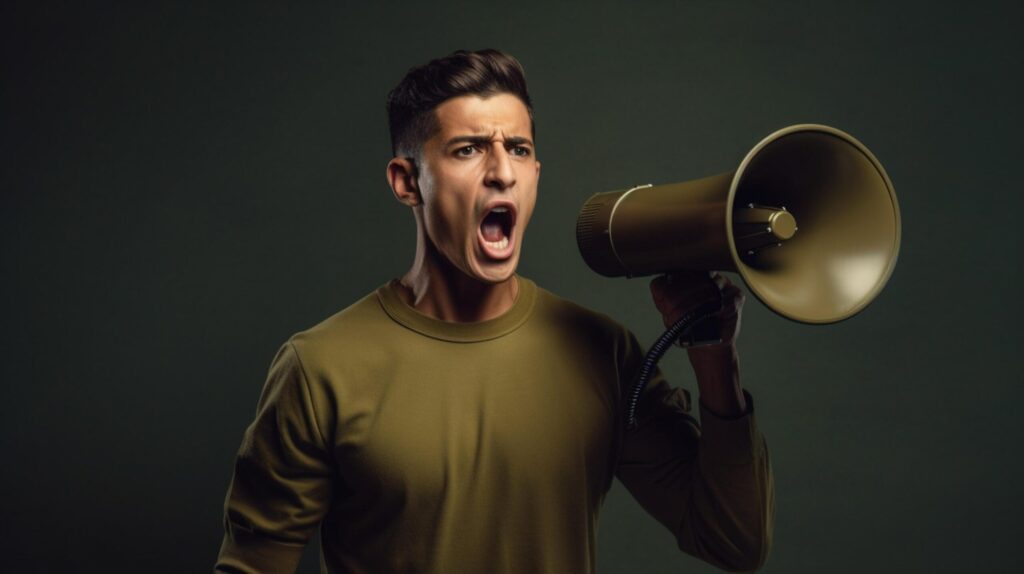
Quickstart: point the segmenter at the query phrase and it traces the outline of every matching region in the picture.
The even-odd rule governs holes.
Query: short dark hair
[[[500,93],[509,93],[518,97],[525,105],[529,113],[532,134],[534,130],[532,103],[527,88],[523,66],[513,57],[494,48],[475,51],[459,50],[447,56],[410,69],[396,87],[387,96],[387,108],[393,156],[413,157],[417,156],[423,143],[437,132],[439,127],[434,110],[446,100],[463,95],[478,95],[485,98]]]

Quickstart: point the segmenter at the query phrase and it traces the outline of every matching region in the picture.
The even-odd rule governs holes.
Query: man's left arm
[[[722,342],[687,349],[700,389],[700,424],[689,415],[689,396],[681,389],[673,389],[657,376],[643,395],[638,428],[626,432],[617,471],[618,477],[645,509],[673,532],[681,549],[726,570],[753,570],[763,565],[771,545],[774,499],[772,476],[765,440],[756,427],[751,396],[741,389],[735,343],[744,295],[722,275],[699,274],[659,277],[652,282],[652,293],[667,327],[701,303],[721,298],[722,306],[717,318]]]

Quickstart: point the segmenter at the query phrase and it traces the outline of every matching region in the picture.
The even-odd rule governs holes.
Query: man
[[[698,304],[721,298],[722,343],[688,350],[699,382],[703,435],[689,411],[689,396],[656,376],[641,402],[638,429],[624,430],[625,398],[643,356],[635,337],[611,319],[556,297],[515,272],[535,200],[539,173],[530,100],[520,63],[499,51],[459,52],[411,70],[388,98],[394,157],[387,166],[387,178],[397,200],[411,208],[417,225],[416,253],[410,271],[318,325],[291,338],[275,357],[253,424],[247,429],[226,501],[225,535],[216,570],[224,572],[292,572],[313,530],[320,528],[324,571],[342,573],[593,573],[598,510],[616,475],[646,510],[673,532],[683,550],[728,570],[757,569],[769,548],[773,497],[767,451],[753,420],[751,398],[739,388],[735,344],[743,295],[723,277],[694,274],[653,281],[654,300],[668,324]]]

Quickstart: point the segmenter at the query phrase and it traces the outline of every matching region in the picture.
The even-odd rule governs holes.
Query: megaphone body
[[[593,195],[582,207],[577,223],[577,242],[583,258],[594,271],[606,276],[640,276],[683,270],[718,270],[738,272],[751,291],[773,311],[790,319],[807,323],[830,323],[846,319],[866,307],[884,287],[895,265],[900,243],[900,216],[893,186],[879,161],[866,147],[847,133],[824,125],[802,124],[778,130],[753,147],[735,171],[688,182],[665,185],[648,185]]]

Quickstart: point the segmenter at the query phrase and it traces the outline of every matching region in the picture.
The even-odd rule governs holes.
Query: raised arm
[[[645,392],[638,413],[639,428],[624,433],[616,474],[639,503],[675,535],[680,549],[728,571],[752,571],[762,566],[770,549],[773,518],[774,496],[769,458],[764,439],[756,427],[751,396],[741,389],[735,344],[743,298],[738,289],[721,276],[714,276],[710,282],[691,275],[673,286],[661,277],[651,284],[655,302],[668,324],[698,304],[721,293],[723,308],[719,315],[722,343],[689,350],[700,392],[700,423],[690,415],[690,396],[684,389],[672,389],[657,373]],[[626,365],[639,364],[640,349],[633,338]]]

